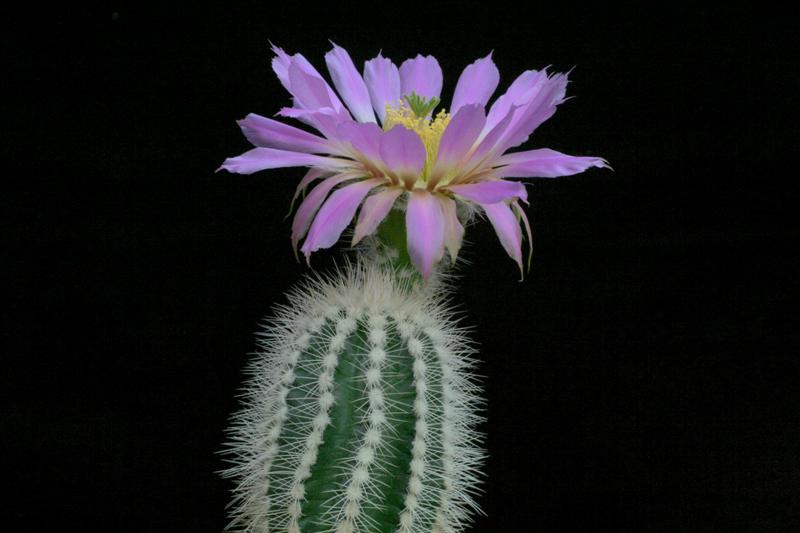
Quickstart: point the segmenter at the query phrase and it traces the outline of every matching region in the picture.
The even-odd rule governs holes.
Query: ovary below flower
[[[293,96],[293,108],[283,108],[278,115],[295,118],[319,131],[321,136],[252,113],[238,123],[256,148],[224,162],[221,167],[231,172],[250,173],[264,169],[295,166],[311,167],[298,187],[298,193],[317,180],[321,180],[307,195],[296,212],[291,232],[294,247],[305,237],[301,250],[308,259],[314,251],[334,245],[358,213],[352,244],[375,232],[400,198],[404,196],[407,249],[412,262],[426,279],[446,252],[455,260],[465,231],[458,217],[457,203],[477,204],[492,224],[505,250],[523,270],[521,220],[530,240],[530,226],[519,201],[528,202],[524,184],[504,178],[553,177],[574,174],[590,168],[608,166],[602,158],[569,156],[546,148],[503,154],[526,141],[531,132],[553,114],[564,98],[567,75],[530,70],[520,75],[486,111],[486,106],[500,79],[490,54],[468,66],[459,77],[449,111],[434,112],[440,100],[442,74],[436,58],[419,55],[402,63],[400,67],[381,55],[365,63],[362,77],[345,50],[335,45],[325,59],[337,93],[301,54],[291,56],[274,46],[273,68],[284,86]]]

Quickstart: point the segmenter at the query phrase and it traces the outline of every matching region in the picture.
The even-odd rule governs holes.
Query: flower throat
[[[386,119],[383,126],[384,132],[391,129],[396,125],[401,125],[417,134],[422,141],[426,151],[426,159],[420,179],[427,182],[430,171],[435,163],[441,138],[451,118],[445,110],[441,110],[434,118],[432,112],[440,101],[437,97],[426,99],[413,92],[399,100],[397,106],[386,105]]]

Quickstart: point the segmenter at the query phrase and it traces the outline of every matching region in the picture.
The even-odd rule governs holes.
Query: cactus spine
[[[479,388],[472,370],[474,349],[445,306],[441,290],[433,284],[424,289],[399,280],[392,269],[368,262],[350,265],[327,279],[317,278],[289,294],[289,304],[278,309],[277,316],[260,335],[260,351],[247,370],[250,377],[243,393],[243,408],[234,415],[226,451],[233,465],[223,473],[236,480],[230,527],[237,531],[307,533],[455,533],[463,530],[477,506],[475,500],[484,454],[476,425],[481,421]]]

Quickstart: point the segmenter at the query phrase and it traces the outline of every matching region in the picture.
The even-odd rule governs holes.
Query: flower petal
[[[479,104],[470,104],[461,107],[448,124],[443,134],[439,145],[438,152],[433,174],[437,175],[457,167],[473,145],[483,128],[486,119],[483,106]]]
[[[463,240],[463,236],[465,231],[463,226],[458,219],[457,212],[456,202],[452,199],[442,195],[435,195],[441,206],[444,218],[444,241],[451,260],[451,264],[455,264]]]
[[[276,114],[286,117],[295,118],[315,128],[323,134],[328,139],[333,141],[336,137],[337,126],[342,123],[352,122],[352,119],[336,112],[333,108],[328,107],[311,110],[303,108],[288,108],[284,107]]]
[[[533,87],[526,95],[529,99],[514,116],[513,120],[493,150],[496,155],[504,152],[504,151],[527,141],[531,133],[541,124],[554,114],[558,105],[564,101],[567,82],[567,74],[558,74],[548,77],[539,84]]]
[[[350,143],[354,150],[374,162],[378,163],[381,161],[380,150],[380,142],[383,132],[377,124],[373,123],[343,122],[337,128],[337,133],[339,138]]]
[[[412,262],[421,273],[424,279],[429,279],[434,265],[440,261],[444,252],[444,215],[440,204],[432,194],[426,191],[417,189],[411,192],[406,214],[407,244],[410,257]]]
[[[535,93],[547,79],[547,75],[546,71],[540,71],[530,70],[522,73],[514,80],[505,93],[494,102],[489,111],[487,118],[486,131],[491,129],[507,115],[511,107],[515,105],[520,106],[528,103]]]
[[[311,167],[302,179],[296,188],[294,195],[292,199],[292,204],[296,201],[297,197],[307,188],[309,184],[318,179],[325,176],[331,172],[329,171]]]
[[[582,157],[572,156],[548,149],[537,149],[503,155],[497,161],[497,165],[507,165],[495,170],[493,174],[499,177],[556,177],[576,174],[584,171],[591,167],[603,168],[609,166],[604,159],[597,157]]]
[[[314,219],[305,241],[301,249],[308,261],[311,253],[322,248],[327,248],[334,245],[352,219],[359,205],[372,188],[382,183],[382,179],[367,179],[341,188],[333,193],[322,206]]]
[[[484,164],[484,160],[487,159],[490,153],[504,133],[511,122],[518,108],[517,106],[511,106],[505,115],[488,133],[485,125],[483,132],[479,135],[477,143],[471,150],[468,161],[463,167],[463,171],[460,176],[469,176],[475,169]],[[454,182],[458,184],[462,180],[457,176]]]
[[[334,109],[332,100],[327,90],[327,84],[321,77],[317,77],[307,73],[294,60],[290,65],[288,71],[292,94],[296,99],[301,108],[305,109],[314,110],[327,107]]]
[[[426,158],[426,149],[418,135],[414,132],[400,125],[396,125],[390,130],[383,134],[380,140],[380,155],[389,171],[404,181],[409,187],[413,185],[423,168]]]
[[[519,223],[509,207],[506,203],[501,202],[490,204],[482,204],[482,207],[493,226],[504,248],[510,257],[515,260],[519,266],[521,274],[523,271],[521,245],[521,241],[522,237]]]
[[[452,192],[469,200],[482,204],[491,204],[519,198],[527,202],[527,192],[523,183],[498,180],[457,185],[451,185],[446,188]]]
[[[420,54],[415,58],[404,61],[399,70],[401,82],[401,95],[410,95],[413,91],[418,95],[429,99],[440,96],[442,85],[442,70],[436,59],[432,56],[423,56]]]
[[[368,90],[364,81],[346,50],[333,43],[333,49],[326,54],[325,58],[328,69],[335,86],[347,105],[353,116],[360,122],[376,122]]]
[[[511,205],[514,211],[520,219],[521,219],[526,230],[529,251],[527,261],[527,271],[530,271],[532,255],[533,251],[532,232],[530,223],[528,218],[526,214],[523,209],[519,206],[518,202],[514,201]]]
[[[450,109],[451,116],[463,106],[469,104],[478,104],[485,106],[499,84],[499,71],[492,60],[491,53],[485,57],[477,60],[465,68],[458,80]]]
[[[384,57],[379,53],[377,57],[364,63],[364,79],[368,89],[373,107],[382,123],[386,121],[386,104],[396,106],[401,97],[401,87],[399,71],[396,65],[389,59]]]
[[[387,188],[371,196],[366,199],[360,213],[351,245],[355,246],[359,242],[366,236],[372,234],[387,215],[391,209],[398,196],[403,192],[403,189],[396,187]]]
[[[344,107],[337,95],[320,74],[303,55],[298,53],[291,56],[278,47],[272,45],[272,49],[276,56],[272,62],[272,66],[281,83],[292,95],[296,96],[294,92],[290,75],[290,68],[292,64],[296,65],[304,73],[321,81],[324,86],[332,108],[338,113],[344,112]]]
[[[250,150],[236,157],[226,159],[217,171],[224,169],[229,172],[243,174],[251,174],[261,170],[288,167],[311,166],[332,170],[340,170],[353,166],[353,161],[338,158],[324,157],[316,155],[259,147]]]
[[[250,112],[244,119],[237,121],[245,136],[254,146],[273,148],[309,153],[331,153],[330,148],[325,139],[289,125]]]
[[[351,172],[349,173],[344,173],[327,178],[316,186],[312,190],[303,201],[297,211],[293,220],[291,237],[293,249],[296,250],[299,242],[305,235],[310,225],[315,214],[333,187],[345,181],[356,179],[359,175]]]

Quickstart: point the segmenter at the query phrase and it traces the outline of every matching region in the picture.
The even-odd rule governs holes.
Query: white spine
[[[413,380],[416,391],[416,398],[414,404],[414,411],[416,416],[415,431],[415,436],[412,443],[412,457],[410,465],[410,475],[405,498],[405,507],[400,516],[400,533],[413,533],[419,507],[419,497],[423,489],[423,480],[426,464],[428,403],[426,397],[427,389],[426,378],[426,365],[424,358],[422,342],[415,335],[414,324],[401,318],[398,321],[398,328],[402,338],[406,341],[409,352],[414,357],[413,370]]]
[[[319,447],[323,440],[324,431],[330,423],[329,411],[334,402],[334,397],[332,393],[334,382],[334,375],[338,362],[338,355],[344,347],[348,336],[356,327],[356,322],[352,317],[345,315],[337,319],[335,334],[330,339],[327,352],[322,361],[322,369],[317,386],[317,402],[318,408],[316,416],[312,419],[311,428],[305,442],[305,448],[295,472],[292,486],[289,492],[290,500],[287,509],[289,518],[288,533],[300,533],[298,522],[301,515],[301,504],[305,494],[305,480],[310,477],[312,468],[316,461]]]
[[[368,397],[367,427],[355,457],[355,464],[345,494],[343,512],[344,518],[338,522],[336,533],[353,533],[357,531],[369,531],[372,524],[365,523],[361,515],[361,503],[376,493],[378,488],[370,485],[370,470],[375,461],[375,457],[381,445],[386,419],[384,408],[384,391],[382,385],[382,368],[387,356],[385,351],[386,333],[386,318],[381,315],[371,315],[368,322],[369,330],[368,338],[370,346],[367,366],[364,374]]]

